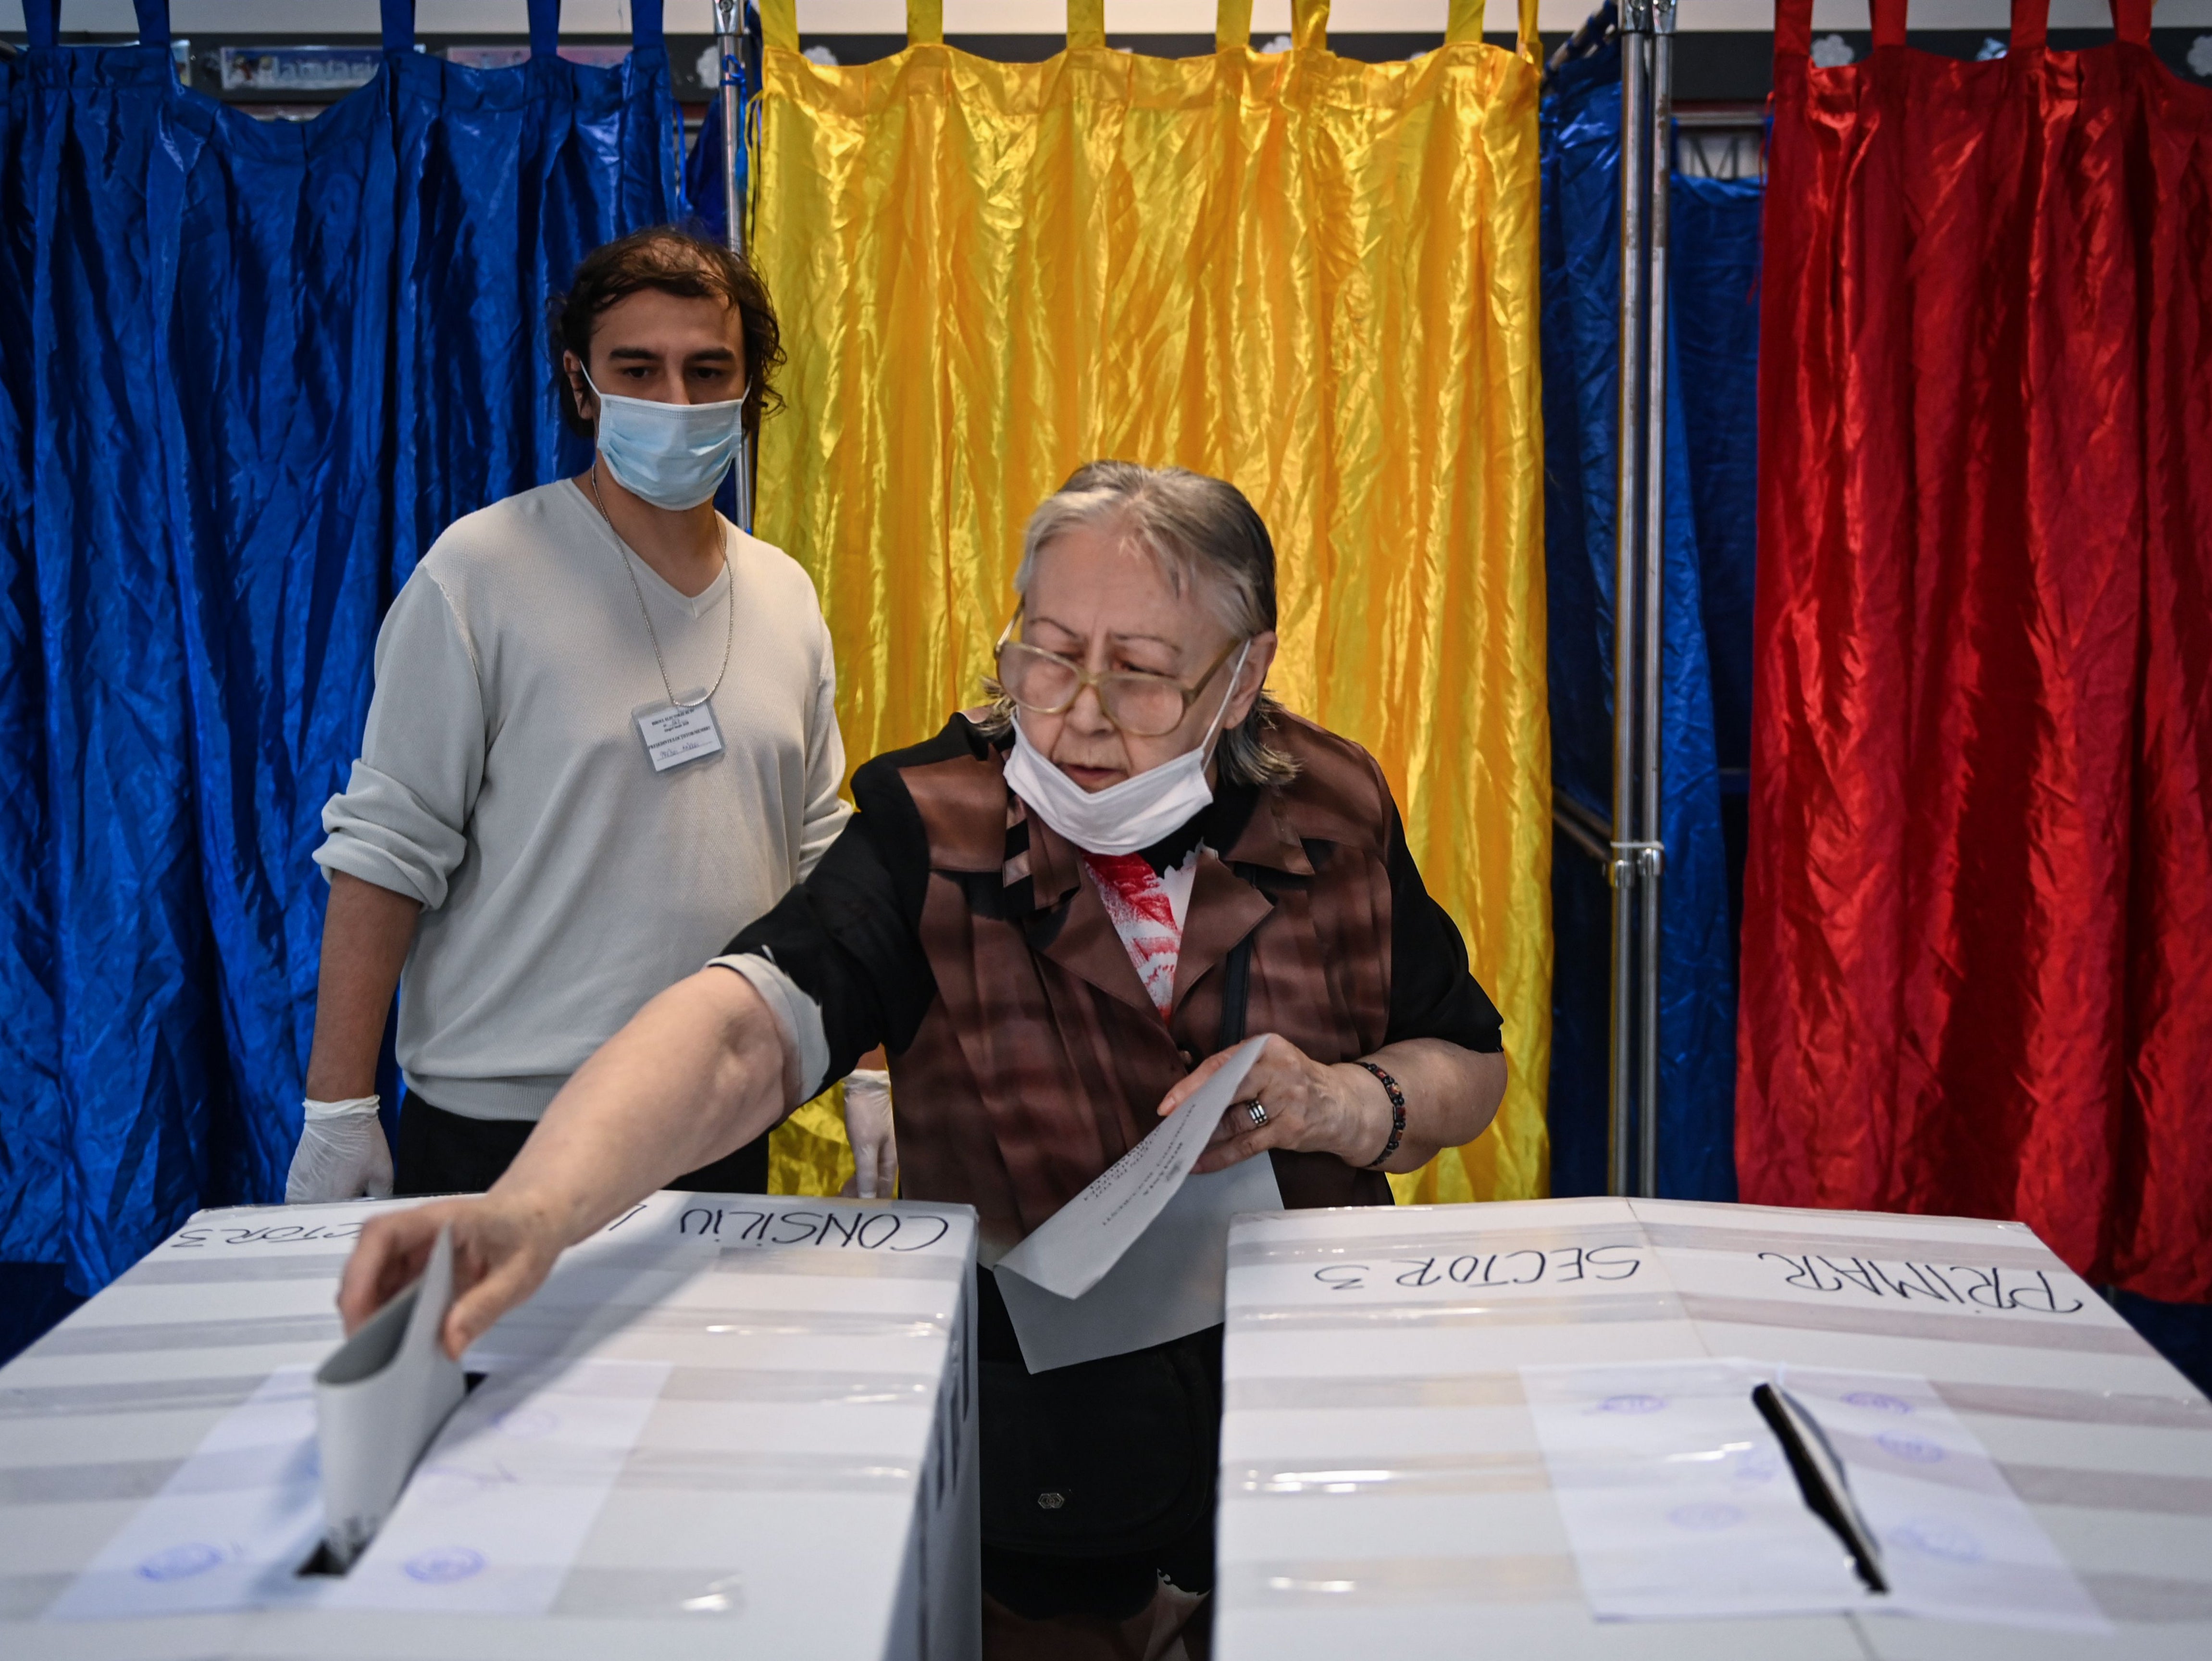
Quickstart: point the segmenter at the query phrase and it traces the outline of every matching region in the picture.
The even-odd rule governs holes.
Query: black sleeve
[[[937,992],[919,927],[929,875],[927,832],[896,768],[882,766],[883,757],[863,767],[853,781],[858,810],[809,877],[731,941],[726,952],[767,957],[820,1005],[830,1062],[828,1080],[842,1079],[878,1043],[901,1051],[910,1043]]]
[[[1439,1037],[1477,1052],[1493,1053],[1502,1050],[1502,1018],[1488,995],[1470,973],[1465,943],[1452,917],[1427,893],[1393,807],[1388,861],[1393,896],[1392,991],[1386,1043],[1417,1037]]]

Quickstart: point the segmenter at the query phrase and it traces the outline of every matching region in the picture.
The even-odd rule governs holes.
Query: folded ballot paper
[[[451,1230],[441,1229],[424,1274],[415,1285],[387,1303],[327,1360],[314,1375],[314,1399],[328,1567],[342,1573],[366,1549],[394,1508],[416,1463],[467,1391],[462,1367],[445,1353],[439,1335],[454,1293]]]
[[[1256,1157],[1221,1171],[1193,1177],[1190,1170],[1241,1090],[1267,1039],[1265,1034],[1245,1042],[1206,1084],[1133,1148],[998,1262],[998,1283],[1030,1372],[1041,1372],[1168,1342],[1223,1321],[1228,1225],[1240,1213],[1279,1210],[1283,1203],[1269,1159]]]

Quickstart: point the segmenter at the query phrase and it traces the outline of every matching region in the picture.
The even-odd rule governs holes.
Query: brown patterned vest
[[[1173,1008],[1164,1022],[1149,998],[1077,853],[1009,793],[998,752],[917,764],[901,771],[929,837],[931,873],[921,930],[939,992],[909,1048],[891,1060],[904,1195],[975,1206],[988,1255],[1003,1252],[1055,1212],[1155,1127],[1160,1098],[1213,1048],[1222,1024],[1224,966],[1239,943],[1251,937],[1246,1033],[1277,1032],[1324,1064],[1352,1060],[1382,1045],[1390,1000],[1392,897],[1386,861],[1391,800],[1379,768],[1363,749],[1301,719],[1279,717],[1273,738],[1302,764],[1291,784],[1266,790],[1226,858],[1202,849],[1182,935]],[[1292,1208],[1390,1203],[1387,1181],[1323,1153],[1273,1153],[1284,1202]],[[1027,907],[975,904],[979,882],[994,878],[1002,894],[1029,889]],[[1027,853],[1009,859],[1009,828],[1026,820]]]

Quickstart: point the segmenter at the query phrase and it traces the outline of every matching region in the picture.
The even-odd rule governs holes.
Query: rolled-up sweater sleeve
[[[446,593],[428,573],[419,569],[396,597],[380,628],[374,659],[375,684],[362,748],[345,790],[330,799],[322,813],[327,840],[313,855],[327,874],[341,871],[435,909],[445,904],[449,879],[467,851],[466,829],[483,779],[487,745],[483,699],[476,657]]]
[[[821,667],[807,727],[806,786],[799,871],[801,881],[810,876],[842,831],[854,810],[841,797],[846,758],[836,707],[836,681],[833,648],[826,624],[821,624]]]

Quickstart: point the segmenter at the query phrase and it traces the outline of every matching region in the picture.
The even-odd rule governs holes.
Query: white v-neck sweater
[[[349,788],[327,803],[317,863],[421,900],[425,909],[403,976],[397,1052],[410,1090],[452,1112],[488,1119],[536,1119],[571,1072],[653,995],[703,964],[813,867],[847,819],[830,642],[811,581],[788,557],[724,522],[726,569],[703,593],[687,599],[623,547],[582,490],[567,481],[527,491],[463,518],[440,537],[393,602],[378,637],[374,698]],[[666,697],[638,597],[641,591],[676,695],[694,696],[713,684],[729,629],[728,670],[712,701],[724,751],[656,776],[634,716]]]

